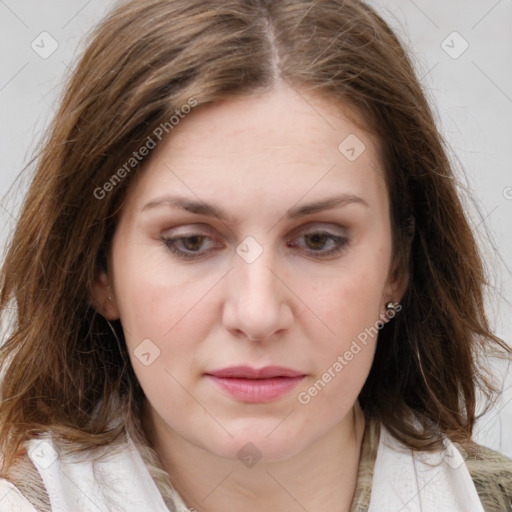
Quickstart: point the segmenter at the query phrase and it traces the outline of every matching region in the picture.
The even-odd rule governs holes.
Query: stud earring
[[[394,311],[392,312],[396,312],[399,305],[401,304],[391,301],[387,303],[385,307],[387,312]]]
[[[109,292],[108,299],[110,301],[112,301],[112,298],[110,294],[111,292],[111,288],[109,283],[108,288]]]

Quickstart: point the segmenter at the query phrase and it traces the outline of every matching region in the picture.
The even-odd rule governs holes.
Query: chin
[[[217,439],[209,437],[208,442],[203,445],[207,450],[214,453],[218,456],[229,459],[238,459],[243,463],[247,457],[267,462],[285,460],[293,456],[314,442],[313,437],[310,438],[300,433],[300,428],[293,429],[291,425],[284,426],[284,422],[280,425],[281,420],[271,419],[259,420],[252,418],[242,421],[237,421],[236,425],[225,425],[227,430],[231,433],[232,437],[223,431],[223,435]]]

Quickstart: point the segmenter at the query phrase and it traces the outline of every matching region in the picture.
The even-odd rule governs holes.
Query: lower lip
[[[283,396],[293,389],[305,376],[291,377],[280,377],[265,379],[222,378],[211,375],[207,375],[217,386],[238,400],[247,403],[263,403],[275,400]]]

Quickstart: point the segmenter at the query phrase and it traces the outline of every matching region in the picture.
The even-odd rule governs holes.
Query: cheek
[[[163,417],[168,409],[179,410],[186,414],[196,413],[197,405],[183,389],[189,389],[197,376],[199,347],[207,335],[216,312],[212,296],[206,293],[218,279],[213,276],[192,279],[186,272],[173,272],[166,258],[149,261],[135,250],[131,253],[119,251],[123,256],[114,261],[116,272],[116,291],[123,330],[133,370],[148,400]]]
[[[314,341],[315,359],[315,379],[320,381],[316,387],[322,390],[322,398],[316,402],[318,406],[330,400],[337,404],[341,399],[347,406],[356,399],[370,369],[373,360],[378,334],[380,318],[389,260],[388,248],[383,245],[383,251],[358,251],[352,259],[347,258],[344,265],[333,271],[309,288],[306,304],[310,309],[302,311],[303,328],[307,334],[308,339]],[[309,281],[303,280],[301,285],[302,293],[306,293]],[[318,391],[311,390],[313,394]]]
[[[303,313],[310,319],[305,328],[309,340],[314,342],[313,362],[315,371],[299,391],[297,399],[309,417],[321,417],[338,422],[352,407],[362,388],[372,365],[377,341],[376,321],[379,317],[380,294],[376,293],[374,285],[368,285],[370,276],[366,272],[357,273],[353,272],[350,279],[333,280],[318,288],[312,298],[312,302],[319,312],[322,323],[309,313]]]
[[[307,303],[314,315],[305,312],[304,318],[308,318],[307,327],[310,332],[309,339],[315,339],[314,333],[324,333],[320,340],[336,349],[340,350],[367,328],[374,325],[382,312],[381,309],[385,283],[381,276],[376,271],[365,268],[342,269],[339,275],[334,275],[309,291]]]
[[[213,276],[203,278],[182,267],[178,269],[171,264],[164,248],[144,245],[130,244],[120,241],[114,246],[113,259],[113,266],[115,270],[115,280],[116,298],[128,345],[132,347],[147,337],[163,346],[172,337],[179,346],[182,337],[177,336],[186,324],[189,333],[197,330],[201,323],[191,321],[200,311],[204,318],[205,312],[200,306],[201,300],[211,283]]]

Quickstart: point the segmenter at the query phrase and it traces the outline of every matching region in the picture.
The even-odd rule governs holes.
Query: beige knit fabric
[[[376,458],[379,441],[379,424],[366,420],[365,425],[365,430],[361,448],[356,488],[351,507],[350,512],[367,512],[369,506],[372,484],[374,466]]]
[[[486,512],[512,512],[512,460],[492,450],[473,443],[464,447],[468,454],[466,464],[471,475],[485,511]],[[361,451],[356,489],[350,512],[367,512],[370,500],[374,463],[376,458],[379,439],[379,424],[367,421]],[[47,494],[39,474],[26,453],[21,453],[15,465],[9,471],[8,480],[14,484],[38,512],[52,512]],[[175,512],[173,497],[175,491],[165,470],[161,467],[156,452],[143,442],[143,437],[135,432],[129,432],[132,437],[170,512]]]

